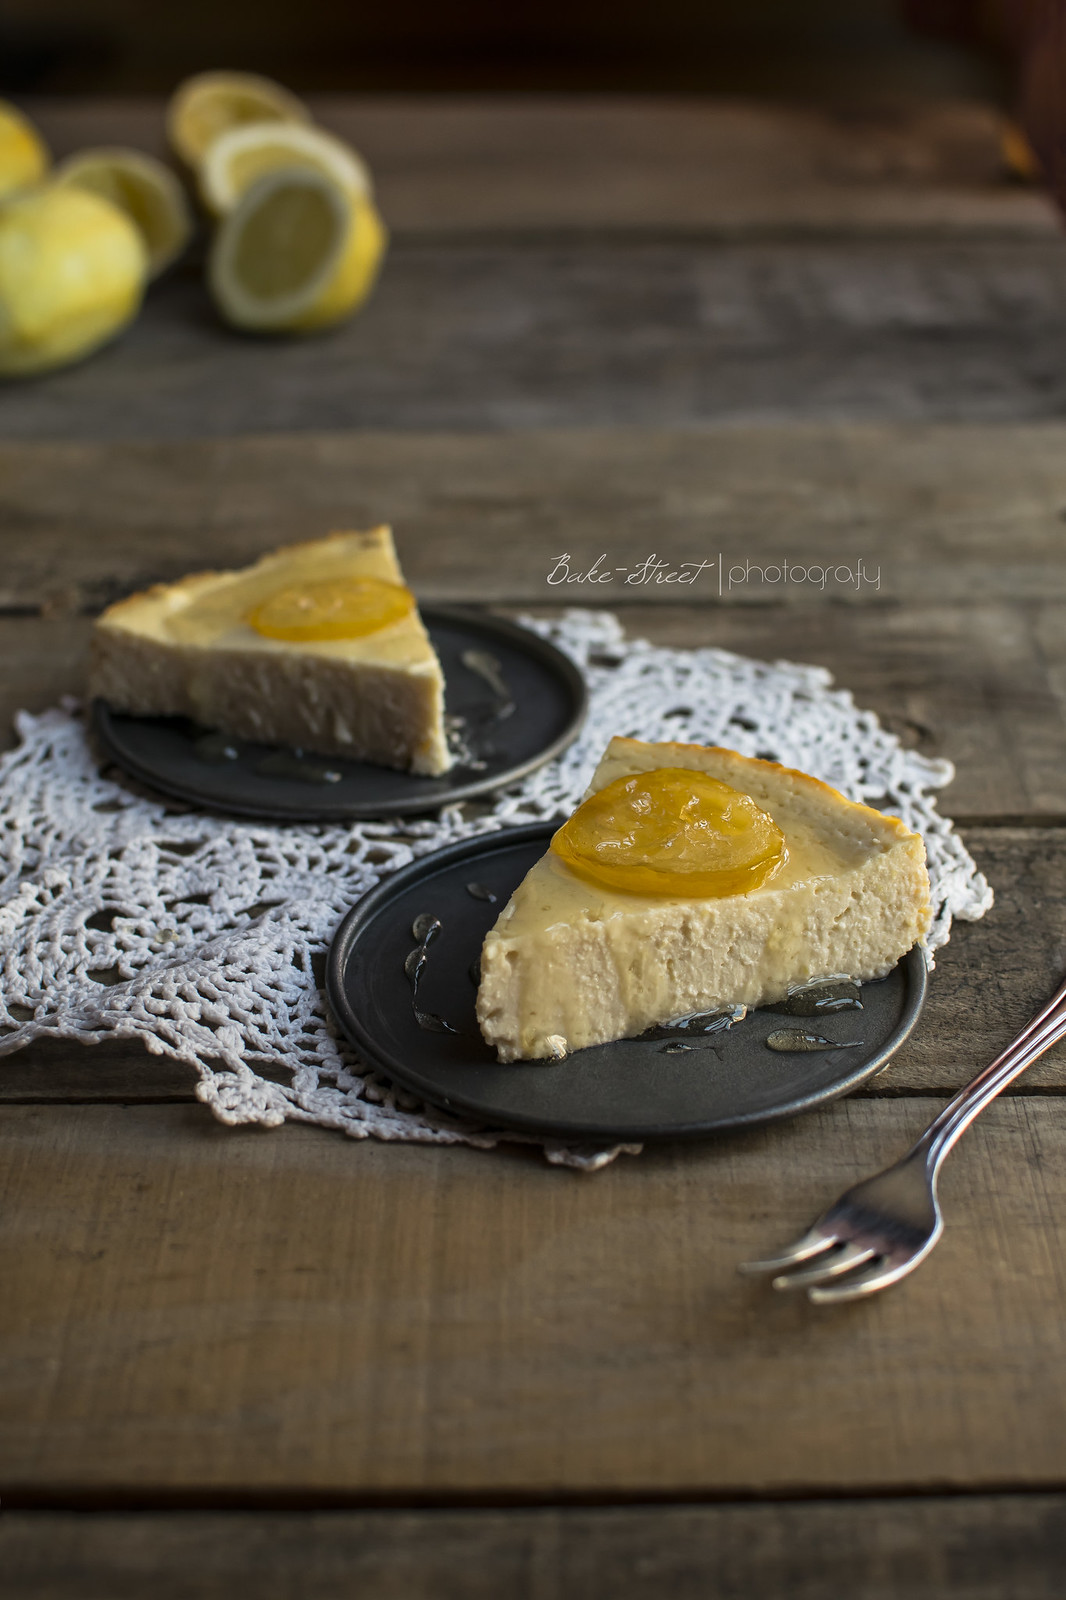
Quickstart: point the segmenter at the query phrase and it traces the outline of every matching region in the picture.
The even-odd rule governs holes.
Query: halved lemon
[[[50,160],[48,150],[34,126],[17,108],[6,101],[0,100],[0,195],[5,195],[38,182],[49,168]]]
[[[213,141],[204,156],[199,171],[199,191],[206,207],[218,217],[230,211],[256,179],[282,168],[305,168],[325,174],[355,199],[371,196],[373,184],[366,164],[346,142],[318,128],[294,123],[252,123],[230,129]]]
[[[173,149],[189,166],[197,166],[214,140],[233,126],[268,121],[308,123],[312,120],[309,110],[295,95],[273,80],[253,74],[230,72],[206,72],[185,80],[174,93],[167,108],[166,118],[168,138]]]
[[[66,159],[56,170],[53,181],[100,195],[122,209],[140,230],[147,248],[150,278],[158,276],[184,249],[192,232],[192,219],[185,192],[175,173],[155,158],[134,150],[116,147],[86,149]]]
[[[137,313],[147,275],[147,253],[140,233],[124,212],[102,197],[76,188],[48,185],[10,196],[0,204],[0,373],[11,375],[35,374],[81,358],[118,333]]]
[[[369,198],[353,199],[340,185],[316,171],[284,168],[255,181],[219,226],[209,258],[207,281],[223,318],[238,328],[270,332],[308,332],[342,321],[356,310],[370,294],[387,244],[387,231]]]

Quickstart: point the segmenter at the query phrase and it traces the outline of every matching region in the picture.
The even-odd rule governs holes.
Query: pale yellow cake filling
[[[616,739],[592,781],[593,794],[626,772],[652,772],[665,765],[710,773],[756,798],[784,836],[788,857],[767,882],[747,893],[673,897],[612,891],[580,877],[551,849],[528,873],[484,941],[477,1007],[479,1025],[501,1060],[541,1059],[635,1034],[697,1012],[737,1004],[752,1007],[782,999],[793,985],[845,972],[862,981],[883,976],[928,931],[931,915],[923,841],[897,821],[854,803],[806,775],[723,751]]]

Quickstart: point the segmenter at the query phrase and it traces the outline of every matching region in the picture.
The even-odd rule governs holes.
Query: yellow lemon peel
[[[0,204],[0,374],[23,375],[49,370],[85,356],[119,332],[134,317],[140,305],[147,274],[147,255],[141,235],[126,215],[107,200],[76,188],[51,185],[10,196]]]
[[[125,147],[102,147],[83,150],[61,162],[54,175],[54,182],[98,194],[124,211],[142,234],[148,254],[150,277],[157,277],[184,249],[192,233],[192,219],[183,188],[175,173],[153,157]]]
[[[50,157],[46,145],[34,126],[17,108],[6,101],[0,100],[0,197],[37,183],[43,178],[50,165]]]
[[[273,80],[254,74],[219,71],[202,73],[183,81],[171,98],[166,112],[167,130],[170,144],[180,158],[191,167],[197,167],[214,140],[231,128],[244,124],[278,120],[305,123],[311,122],[310,112],[299,98]]]
[[[770,880],[788,857],[784,837],[774,821],[750,796],[699,771],[665,768],[615,780],[585,800],[553,837],[550,848],[579,876],[607,889],[633,894],[668,897],[715,897],[750,892]]]
[[[253,184],[219,226],[209,261],[208,282],[218,310],[232,326],[262,332],[289,333],[309,332],[338,323],[354,313],[371,293],[387,243],[387,232],[370,199],[355,200],[335,182],[312,170],[287,169],[266,175]]]
[[[415,607],[414,595],[405,586],[374,578],[351,578],[292,585],[277,591],[249,612],[246,619],[251,627],[263,637],[292,642],[311,642],[354,639],[374,633],[408,616]]]

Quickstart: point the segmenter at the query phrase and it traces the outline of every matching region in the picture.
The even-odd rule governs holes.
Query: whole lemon
[[[6,101],[0,99],[0,196],[39,182],[49,166],[48,150],[33,125],[17,108]]]
[[[0,375],[23,375],[41,372],[80,359],[118,333],[137,314],[148,272],[147,252],[141,234],[127,215],[105,198],[73,187],[45,186],[13,195],[0,202]]]

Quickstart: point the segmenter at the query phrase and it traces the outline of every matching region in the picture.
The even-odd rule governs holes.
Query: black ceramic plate
[[[885,979],[862,986],[863,1009],[810,1020],[759,1009],[727,1031],[710,1036],[709,1046],[678,1054],[664,1049],[665,1040],[628,1040],[578,1051],[560,1063],[500,1065],[479,1035],[474,1012],[475,986],[470,972],[485,934],[516,885],[546,848],[553,828],[541,824],[504,831],[445,848],[390,876],[356,904],[339,928],[327,963],[327,992],[336,1017],[363,1060],[435,1106],[486,1125],[585,1142],[688,1137],[794,1115],[849,1092],[884,1066],[917,1021],[927,988],[924,957],[916,948]],[[441,932],[430,946],[419,989],[419,1008],[446,1019],[459,1033],[429,1032],[417,1023],[404,962],[416,945],[411,924],[424,912],[441,920]],[[778,1054],[764,1043],[770,1031],[792,1027],[810,1028],[842,1047],[818,1053]],[[494,904],[470,894],[469,883],[492,891]]]
[[[278,748],[241,740],[213,740],[215,760],[203,760],[203,731],[184,719],[135,717],[116,713],[100,700],[93,704],[93,727],[103,748],[123,769],[162,793],[233,815],[314,822],[417,814],[493,791],[520,779],[558,754],[575,738],[586,712],[586,690],[579,671],[563,653],[530,631],[501,619],[444,608],[422,608],[422,615],[442,665],[446,682],[446,714],[463,719],[464,736],[474,758],[433,779],[334,757],[308,757],[303,768],[338,775],[327,782],[278,772]],[[493,657],[514,707],[510,715],[500,716],[500,694],[462,659],[472,650]],[[225,747],[237,752],[235,758],[220,756]]]

